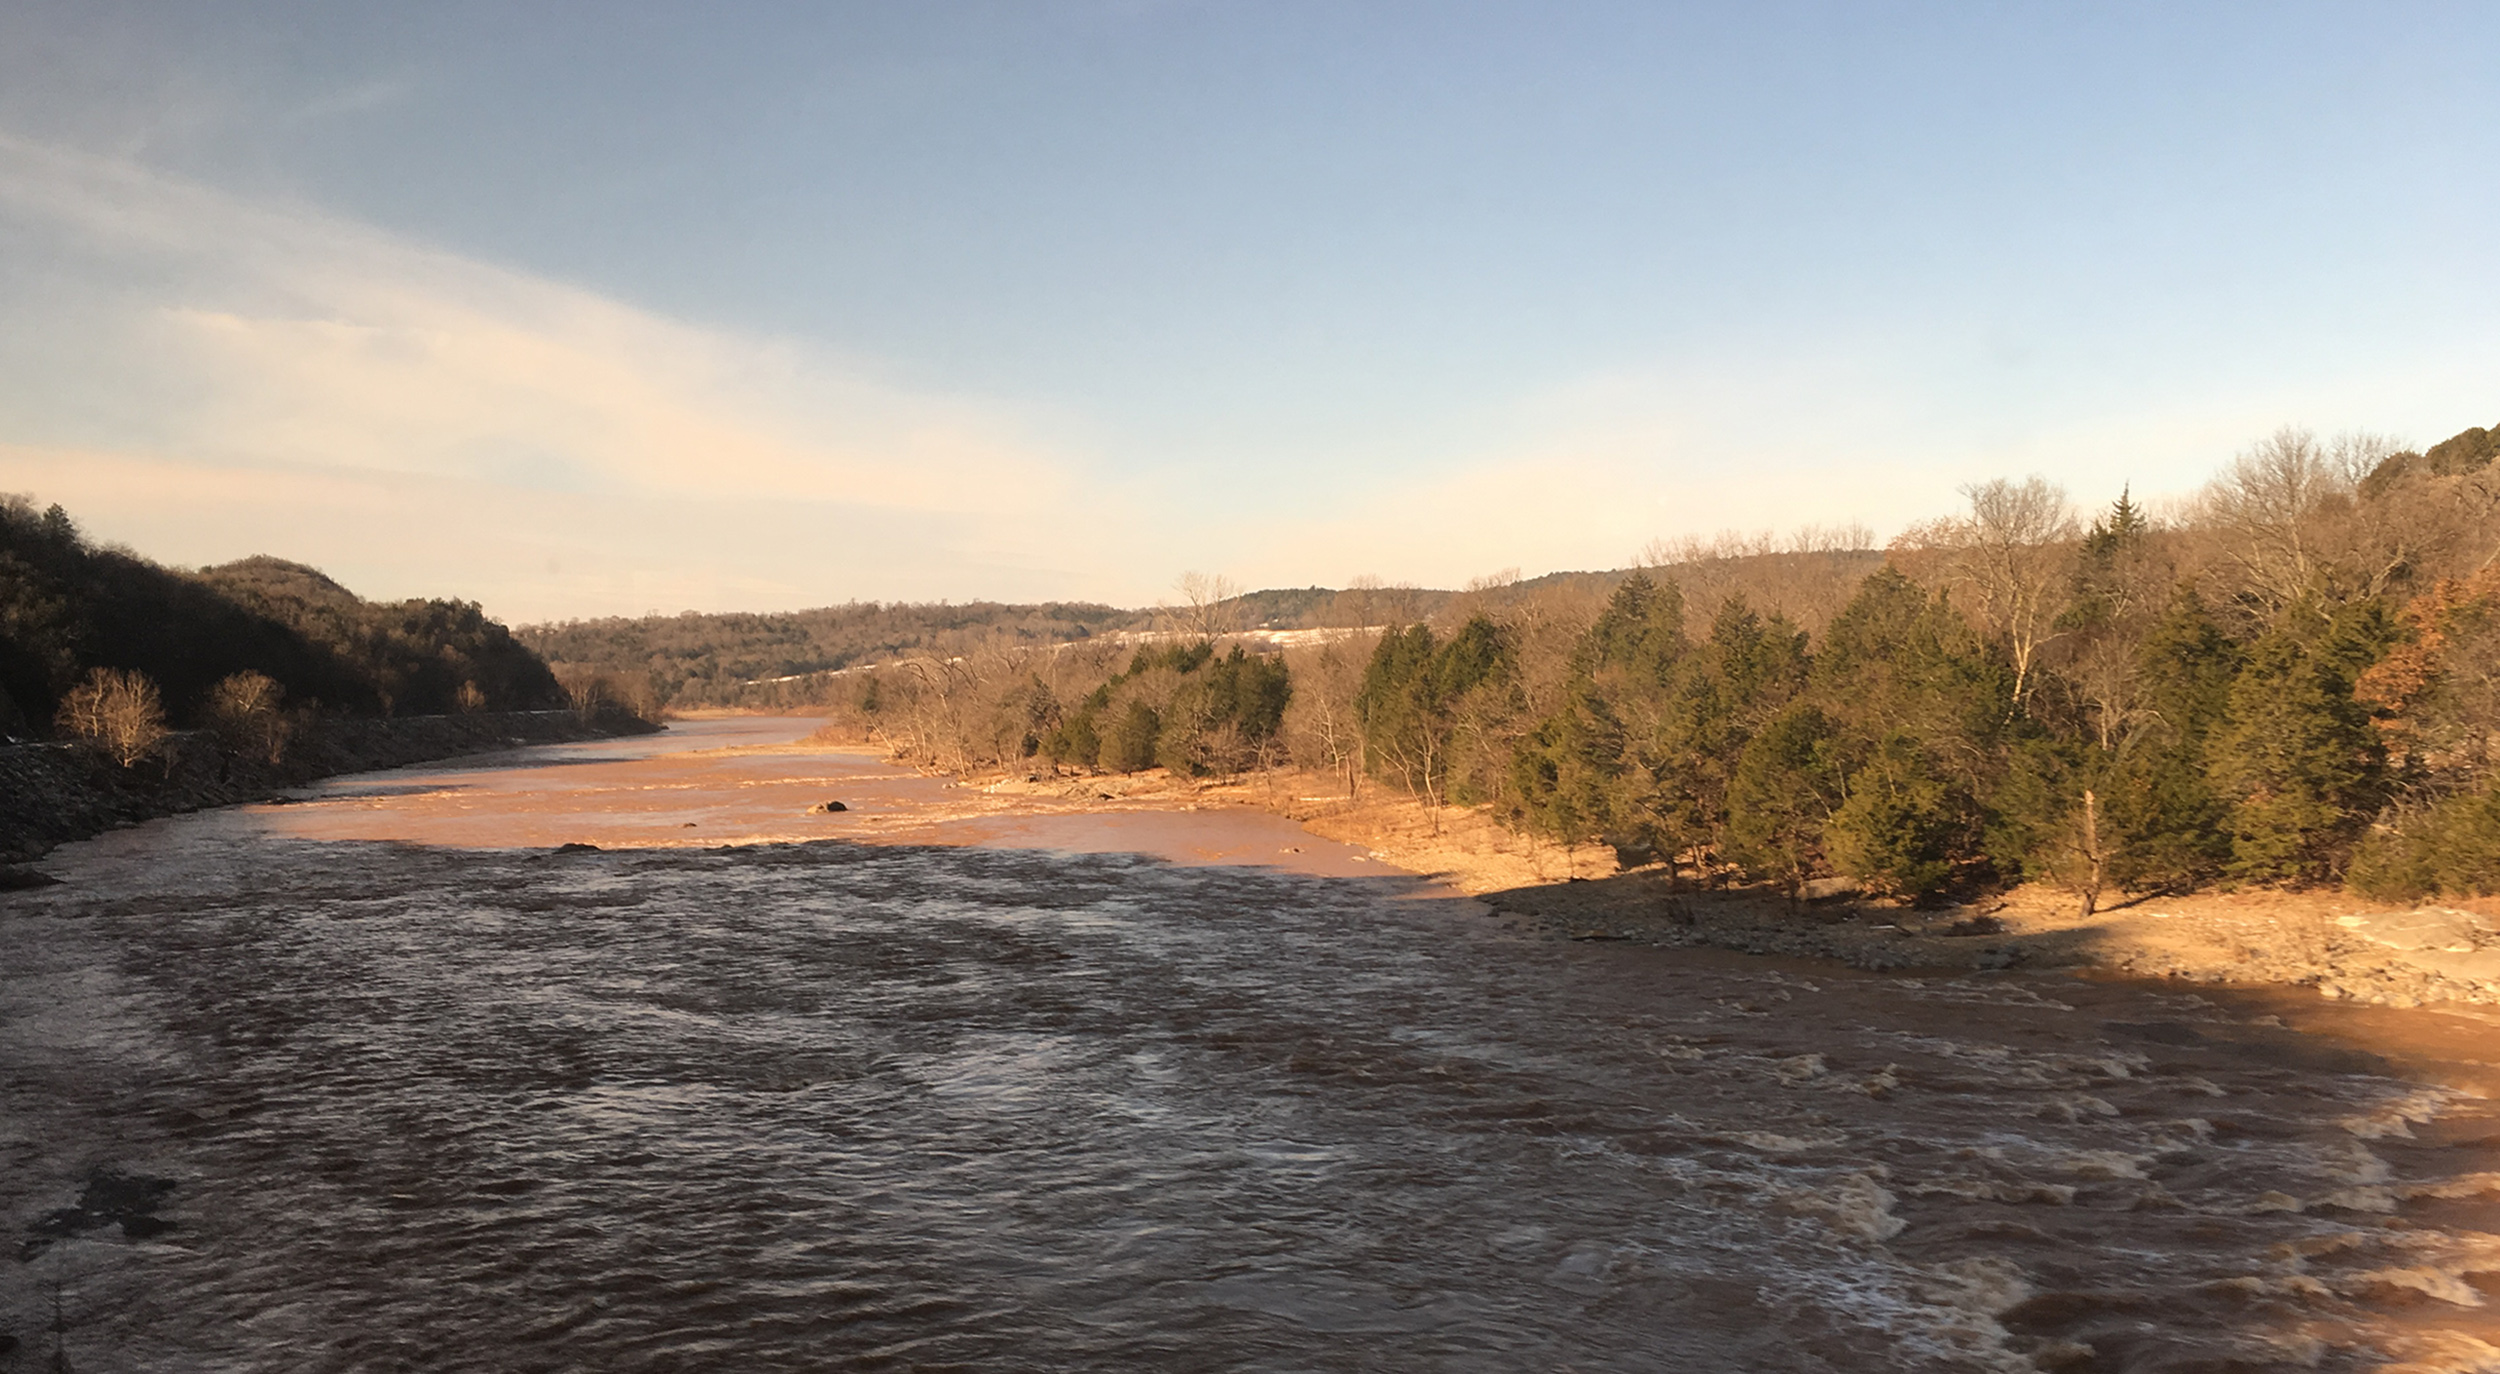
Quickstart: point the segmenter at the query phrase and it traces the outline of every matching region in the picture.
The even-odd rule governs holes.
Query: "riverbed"
[[[2500,1291],[2490,1022],[2469,1012],[2361,1010],[2274,995],[2014,972],[1900,977],[1712,952],[1553,940],[1275,817],[1235,811],[997,817],[870,756],[788,748],[809,723],[739,721],[331,782],[288,803],[162,820],[57,851],[41,865],[61,886],[0,895],[0,1275],[1,1368],[242,1369],[2078,1370],[2500,1368],[2487,1296]]]

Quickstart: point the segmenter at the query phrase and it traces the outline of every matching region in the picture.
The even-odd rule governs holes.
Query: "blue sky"
[[[2500,418],[2500,11],[2489,6],[1096,4],[131,6],[23,1],[0,10],[0,487],[67,503],[95,533],[183,563],[271,550],[316,562],[370,595],[461,594],[515,619],[654,610],[795,607],[861,597],[1155,599],[1185,567],[1265,585],[1623,565],[1652,536],[1862,520],[1883,534],[1952,506],[1964,481],[2045,472],[2084,502],[2189,489],[2230,453],[2285,422],[2430,440]]]

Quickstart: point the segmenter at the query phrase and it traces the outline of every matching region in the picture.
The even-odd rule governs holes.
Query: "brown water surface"
[[[2456,1014],[2348,1010],[2305,997],[2010,974],[1896,979],[1705,952],[1546,941],[1272,818],[1238,811],[1022,815],[859,754],[784,749],[810,723],[731,720],[481,764],[342,779],[296,803],[176,818],[61,850],[43,865],[65,884],[0,900],[0,1216],[14,1232],[0,1294],[19,1369],[63,1353],[77,1369],[1374,1369],[1871,1370],[2500,1368],[2485,1302],[2500,1271],[2490,1021]]]

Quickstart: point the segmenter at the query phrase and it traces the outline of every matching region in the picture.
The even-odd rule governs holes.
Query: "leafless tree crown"
[[[63,698],[56,721],[65,732],[101,746],[126,768],[155,753],[168,734],[158,688],[144,673],[98,667]]]

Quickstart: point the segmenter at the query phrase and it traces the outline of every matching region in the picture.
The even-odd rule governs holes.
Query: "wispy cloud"
[[[2247,369],[2080,388],[2043,382],[2089,369],[1996,357],[1980,329],[1712,340],[1711,350],[1631,361],[1537,393],[1472,398],[1467,416],[1394,416],[1381,449],[1170,462],[1129,452],[1109,421],[906,381],[872,359],[662,316],[592,290],[445,252],[309,206],[248,199],[136,165],[0,136],[0,487],[63,501],[106,535],[185,563],[270,551],[315,562],[372,595],[467,595],[510,617],[813,605],[850,598],[1082,597],[1148,602],[1181,567],[1219,568],[1256,585],[1301,584],[1365,572],[1446,585],[1493,568],[1620,567],[1652,536],[1860,520],[1885,533],[1950,506],[1962,481],[2040,471],[2089,501],[2189,488],[2233,449],[2284,422],[2389,426],[2388,414],[2449,414],[2457,395],[2480,395],[2499,345],[2443,343],[2436,356],[2278,375]]]
[[[1044,435],[1055,420],[976,398],[919,391],[794,341],[749,338],[660,317],[587,291],[426,248],[307,208],[258,204],[112,162],[0,138],[0,216],[51,272],[0,324],[0,349],[18,379],[0,399],[0,486],[46,488],[125,512],[146,506],[149,492],[213,489],[230,505],[293,513],[262,534],[312,536],[325,524],[362,525],[360,567],[392,584],[474,585],[475,564],[441,567],[442,526],[419,536],[394,524],[412,483],[445,483],[481,505],[468,518],[516,502],[541,514],[535,544],[583,536],[584,497],[603,509],[647,507],[662,517],[618,595],[571,585],[584,610],[694,603],[729,585],[779,601],[926,590],[971,550],[1036,541],[1018,533],[1099,505],[1069,447]],[[698,540],[698,509],[815,508],[831,538],[789,551]],[[910,562],[827,575],[824,550],[882,522],[920,529],[916,547],[884,550]],[[215,529],[153,530],[201,557],[246,551]],[[531,613],[550,608],[548,589],[524,582],[476,590]],[[669,567],[684,572],[682,590],[667,590]]]
[[[105,264],[94,305],[128,311],[116,324],[146,338],[164,390],[133,400],[177,415],[192,442],[226,458],[368,467],[492,479],[508,462],[569,464],[585,481],[662,492],[717,492],[725,484],[768,483],[791,497],[897,507],[1011,507],[1051,488],[1056,464],[1004,409],[961,398],[918,394],[791,343],[753,340],[661,318],[589,292],[424,248],[318,212],[253,204],[123,166],[0,140],[0,201],[78,233],[78,251]],[[150,282],[146,296],[130,299],[109,276]]]

